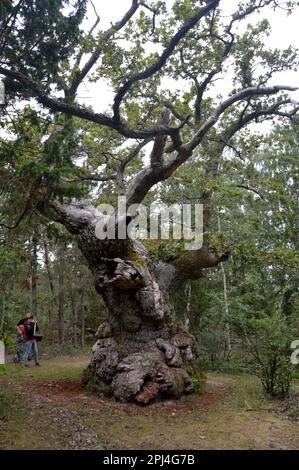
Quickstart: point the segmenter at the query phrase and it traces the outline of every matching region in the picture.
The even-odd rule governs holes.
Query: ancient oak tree
[[[6,131],[4,148],[1,152],[1,185],[11,201],[3,212],[2,225],[11,229],[18,226],[24,218],[38,213],[42,221],[51,220],[61,224],[76,237],[93,275],[95,288],[105,301],[107,308],[107,320],[99,326],[90,364],[85,373],[84,381],[113,394],[117,399],[145,404],[155,399],[180,396],[192,392],[200,376],[196,363],[196,342],[190,332],[176,321],[168,291],[174,282],[200,278],[205,269],[214,267],[229,258],[229,252],[212,249],[207,236],[201,249],[176,251],[160,262],[152,259],[144,245],[136,239],[98,239],[95,230],[101,216],[94,206],[107,201],[115,203],[118,195],[126,196],[127,205],[146,203],[154,196],[153,188],[160,187],[188,161],[203,168],[204,182],[198,189],[198,201],[204,208],[204,232],[209,233],[214,188],[212,183],[219,170],[223,153],[248,125],[270,119],[295,119],[298,108],[289,95],[295,89],[286,84],[273,84],[273,75],[296,66],[296,50],[267,49],[263,41],[270,27],[268,21],[259,19],[281,9],[293,10],[293,3],[270,0],[245,0],[233,3],[233,11],[227,11],[220,0],[184,0],[165,1],[135,0],[119,3],[129,6],[115,22],[103,21],[99,2],[57,0],[49,2],[42,0],[13,0],[0,4],[0,74],[6,87],[6,102],[1,112],[1,122]],[[82,104],[83,84],[92,86],[96,107]],[[108,86],[113,93],[111,104],[106,110],[100,106]],[[21,212],[12,211],[13,201],[18,199]],[[219,78],[225,79],[219,89]]]

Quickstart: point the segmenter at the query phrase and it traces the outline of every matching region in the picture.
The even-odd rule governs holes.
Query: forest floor
[[[8,364],[5,370],[0,372],[0,449],[179,449],[299,449],[299,400],[281,401],[270,401],[263,398],[258,381],[249,375],[235,375],[219,373],[209,373],[205,392],[201,395],[187,397],[180,401],[169,401],[144,407],[121,404],[111,399],[90,394],[80,387],[80,377],[89,360],[88,354],[77,356],[63,356],[44,359],[39,369],[33,365],[28,370],[21,365]]]

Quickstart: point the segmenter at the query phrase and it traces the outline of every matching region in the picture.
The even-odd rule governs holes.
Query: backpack
[[[24,325],[20,324],[22,325],[18,325],[18,327],[21,331],[21,335],[20,333],[22,341],[26,341],[26,333]]]

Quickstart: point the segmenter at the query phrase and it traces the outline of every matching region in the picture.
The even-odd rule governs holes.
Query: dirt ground
[[[90,394],[81,388],[80,378],[83,370],[88,363],[88,355],[45,358],[40,368],[33,367],[26,369],[21,365],[9,364],[4,371],[0,371],[0,449],[176,449],[299,449],[299,421],[297,409],[290,416],[288,402],[264,400],[258,381],[253,377],[246,375],[209,374],[205,392],[201,395],[187,397],[180,401],[168,401],[144,407],[122,404],[111,399]]]

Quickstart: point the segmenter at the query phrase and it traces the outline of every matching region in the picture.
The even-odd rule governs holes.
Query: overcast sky
[[[266,38],[266,44],[272,48],[286,48],[291,45],[299,48],[299,36],[298,32],[299,24],[299,8],[289,17],[286,12],[280,9],[274,12],[269,8],[264,8],[261,13],[250,16],[250,22],[254,23],[266,17],[270,22],[272,29],[270,37]],[[105,83],[95,84],[91,84],[86,80],[79,90],[80,102],[92,105],[95,111],[104,111],[113,99],[113,93]],[[101,19],[100,24],[101,29],[106,29],[112,23],[120,19],[131,4],[131,0],[92,0]],[[297,86],[299,87],[299,72],[289,71],[274,75],[271,84],[279,84]],[[228,15],[235,10],[238,1],[230,0],[221,0],[220,5],[222,9],[223,15]],[[89,20],[86,24],[86,30],[94,20],[94,13],[92,8],[88,9]],[[224,79],[221,84],[222,92],[225,96],[226,88],[229,93],[229,82]],[[293,98],[299,101],[299,91],[291,94]],[[171,5],[174,0],[167,0],[167,4]],[[245,27],[247,23],[243,22],[241,28]]]

